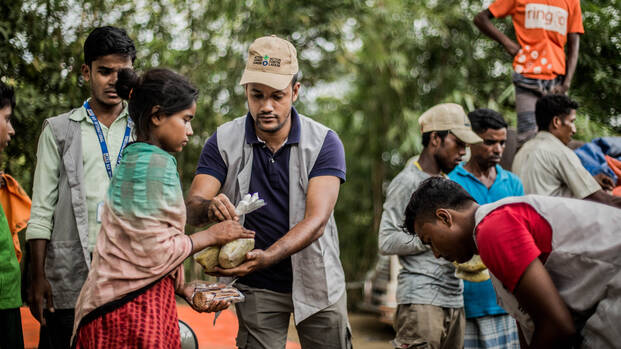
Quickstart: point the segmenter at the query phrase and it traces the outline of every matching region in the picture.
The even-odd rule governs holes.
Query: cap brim
[[[481,138],[475,133],[470,129],[466,128],[454,128],[450,130],[456,137],[462,141],[467,144],[474,144],[483,142],[483,139]]]
[[[250,70],[246,69],[243,74],[239,85],[245,85],[249,83],[256,83],[263,84],[278,90],[282,90],[289,86],[294,74],[289,75]]]

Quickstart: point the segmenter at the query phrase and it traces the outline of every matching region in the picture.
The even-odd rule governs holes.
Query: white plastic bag
[[[238,204],[235,210],[236,215],[240,215],[247,214],[253,211],[266,205],[265,200],[260,199],[258,193],[251,194],[246,194],[242,200]]]

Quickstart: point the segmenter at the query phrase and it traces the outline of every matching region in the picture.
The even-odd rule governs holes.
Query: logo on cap
[[[270,57],[267,55],[263,56],[255,56],[253,60],[253,64],[265,66],[278,67],[280,67],[281,63],[281,59],[280,58],[276,58]]]

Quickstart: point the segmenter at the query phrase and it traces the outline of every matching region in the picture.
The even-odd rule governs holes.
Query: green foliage
[[[428,0],[242,1],[182,1],[178,0],[126,1],[13,0],[0,2],[0,79],[16,86],[18,99],[14,122],[17,134],[8,147],[3,163],[6,171],[15,175],[27,191],[31,190],[38,136],[44,119],[79,106],[90,93],[80,78],[83,41],[92,27],[109,24],[126,28],[138,48],[137,70],[166,65],[188,76],[201,90],[192,141],[177,157],[184,190],[189,188],[202,146],[219,124],[246,113],[244,90],[239,84],[248,45],[259,36],[276,34],[293,42],[300,58],[302,90],[298,110],[333,128],[340,136],[346,148],[348,177],[341,190],[335,214],[339,225],[342,257],[348,281],[359,281],[376,259],[377,231],[386,186],[408,158],[421,150],[417,117],[434,104],[451,101],[461,104],[468,111],[481,106],[500,110],[514,125],[515,116],[510,58],[499,45],[479,33],[471,19],[490,1],[472,0],[448,1]],[[581,104],[579,119],[580,139],[587,140],[595,136],[614,134],[613,128],[621,123],[618,100],[621,96],[621,71],[620,1],[589,0],[581,2],[586,33],[582,38],[577,72],[570,92]],[[510,19],[494,21],[503,31],[513,36]]]
[[[600,0],[593,1],[581,1],[585,34],[581,37],[580,46],[580,53],[576,75],[571,87],[571,96],[581,103],[581,112],[587,114],[591,120],[606,124],[610,123],[617,128],[617,132],[621,131],[621,106],[618,101],[621,94],[621,62],[619,54],[621,50],[621,1],[617,0],[608,1]]]

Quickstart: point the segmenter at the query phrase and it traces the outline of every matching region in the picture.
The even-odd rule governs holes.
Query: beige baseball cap
[[[289,84],[294,76],[298,71],[297,53],[295,48],[289,41],[279,38],[274,35],[262,37],[257,39],[250,45],[247,63],[239,85],[244,85],[250,83],[257,83],[264,84],[278,90],[285,89]]]
[[[449,131],[466,144],[472,144],[479,143],[483,141],[477,134],[472,131],[469,119],[461,106],[454,103],[445,103],[434,106],[423,113],[418,120],[422,133],[434,131]]]

